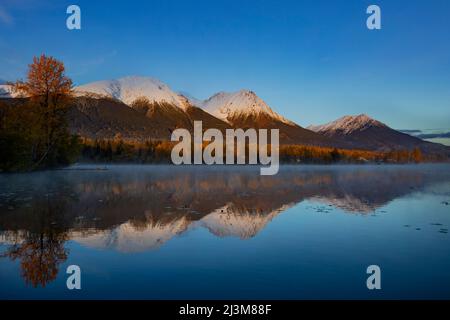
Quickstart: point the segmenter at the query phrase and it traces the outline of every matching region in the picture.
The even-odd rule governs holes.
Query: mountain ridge
[[[388,127],[387,125],[381,122],[370,117],[366,114],[360,114],[355,116],[351,115],[346,115],[338,119],[325,124],[316,126],[312,125],[307,127],[309,129],[316,132],[332,132],[340,131],[345,134],[349,134],[355,131],[360,130],[364,130],[372,126],[383,127]]]
[[[191,130],[193,121],[202,120],[204,128],[216,128],[222,131],[227,128],[280,129],[280,144],[297,144],[346,147],[346,143],[325,137],[304,128],[287,119],[275,112],[260,98],[251,90],[242,90],[232,93],[220,92],[203,101],[194,98],[190,96],[177,93],[160,81],[153,78],[132,76],[113,80],[102,80],[73,88],[78,96],[89,96],[93,97],[115,99],[135,109],[134,103],[141,98],[147,99],[151,105],[139,110],[156,123],[160,120],[168,127],[170,132],[177,128],[185,128]]]
[[[285,118],[274,111],[260,98],[252,90],[242,89],[238,91],[229,93],[227,92],[220,92],[203,101],[200,107],[209,113],[219,118],[232,124],[233,118],[248,115],[258,116],[263,113],[272,118],[290,125],[295,125],[295,123]]]
[[[94,94],[99,96],[117,99],[130,106],[138,99],[143,97],[147,98],[150,102],[165,103],[171,104],[183,109],[187,108],[189,104],[187,99],[181,95],[173,91],[165,84],[159,80],[151,77],[132,76],[122,77],[122,78],[107,80],[101,80],[75,87],[74,92],[78,95]]]
[[[418,147],[422,152],[429,153],[445,153],[449,155],[450,148],[439,144],[428,142],[391,128],[387,125],[377,120],[372,118],[365,114],[347,115],[330,122],[322,125],[310,126],[308,128],[322,135],[332,138],[345,140],[355,148],[366,149],[371,149],[377,151],[387,151],[404,149],[411,150]]]

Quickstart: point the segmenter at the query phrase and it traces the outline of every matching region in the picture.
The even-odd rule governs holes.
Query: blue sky
[[[233,91],[244,88],[253,90],[278,112],[304,126],[327,122],[346,114],[366,113],[398,129],[433,129],[450,128],[450,0],[388,0],[329,0],[265,1],[236,0],[182,1],[161,0],[133,1],[91,1],[0,0],[0,79],[13,80],[24,77],[27,66],[33,56],[42,53],[55,56],[66,64],[68,75],[78,84],[130,75],[152,76],[166,83],[175,90],[182,91],[203,99],[219,91]],[[71,4],[78,4],[82,11],[82,31],[69,31],[66,27],[66,7]],[[371,4],[378,4],[382,11],[382,30],[372,32],[366,28],[366,7]]]

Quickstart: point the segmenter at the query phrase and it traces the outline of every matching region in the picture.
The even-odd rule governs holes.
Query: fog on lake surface
[[[450,264],[448,227],[450,223],[450,165],[282,166],[276,176],[260,176],[258,167],[238,167],[117,165],[113,166],[81,165],[61,170],[20,174],[0,174],[0,298],[176,298],[180,299],[213,298],[369,298],[450,298]],[[369,291],[366,286],[366,267],[372,264],[380,265],[382,272],[382,291]],[[82,290],[69,291],[66,287],[66,267],[72,264],[79,265],[82,271]]]

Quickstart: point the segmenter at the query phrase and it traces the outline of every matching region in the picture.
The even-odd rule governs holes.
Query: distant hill
[[[405,133],[400,132],[389,127],[385,124],[370,117],[364,114],[353,116],[345,116],[329,123],[323,125],[313,126],[309,126],[308,128],[324,136],[337,139],[344,140],[354,148],[373,150],[379,151],[400,150],[406,149],[411,150],[417,147],[426,153],[442,153],[450,155],[450,148],[442,145],[424,141]]]

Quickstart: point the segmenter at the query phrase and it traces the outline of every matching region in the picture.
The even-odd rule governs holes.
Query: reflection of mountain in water
[[[240,211],[234,206],[230,204],[214,211],[200,220],[202,226],[207,228],[210,232],[219,237],[234,236],[243,239],[247,239],[253,237],[261,230],[275,217],[290,206],[287,205],[266,214],[262,214],[251,212],[247,210]]]
[[[19,246],[37,234],[45,236],[56,233],[65,235],[60,239],[69,239],[90,247],[113,249],[124,252],[142,251],[157,248],[167,241],[191,228],[204,227],[217,236],[223,237],[230,236],[246,239],[253,237],[273,219],[287,208],[306,199],[323,202],[351,213],[365,214],[385,205],[392,200],[436,183],[449,180],[447,167],[438,166],[320,167],[284,167],[277,176],[260,176],[257,168],[201,168],[203,169],[155,166],[130,167],[124,166],[105,171],[59,171],[21,175],[0,176],[0,239],[0,243]]]
[[[146,224],[136,225],[130,222],[124,223],[110,230],[103,230],[73,231],[70,234],[72,240],[93,248],[112,248],[122,252],[136,252],[156,248],[163,244],[174,236],[181,233],[186,230],[189,225],[189,221],[184,217],[172,221],[164,223],[157,221],[150,221]]]

